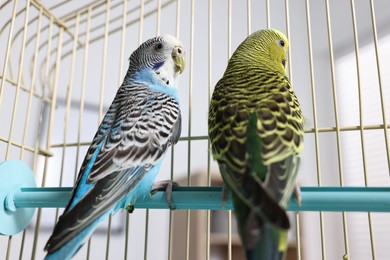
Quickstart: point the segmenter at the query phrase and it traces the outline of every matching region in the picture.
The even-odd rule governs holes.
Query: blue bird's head
[[[179,75],[184,71],[185,65],[185,52],[182,43],[176,38],[170,35],[161,36],[155,37],[144,42],[131,54],[128,75],[134,80],[151,84],[164,85],[177,87]]]

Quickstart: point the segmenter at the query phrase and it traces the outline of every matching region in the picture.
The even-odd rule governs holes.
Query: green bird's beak
[[[185,67],[185,52],[183,48],[179,46],[178,46],[174,48],[172,52],[172,57],[176,66],[176,68],[180,73],[180,74],[184,71]]]

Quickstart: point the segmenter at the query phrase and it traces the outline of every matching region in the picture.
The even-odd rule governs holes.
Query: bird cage
[[[297,180],[302,190],[302,207],[293,201],[289,208],[292,225],[289,235],[289,259],[389,259],[390,225],[389,210],[390,188],[390,143],[389,139],[390,115],[390,29],[390,2],[369,0],[318,1],[258,0],[236,1],[157,0],[121,1],[117,0],[93,1],[2,0],[0,6],[0,162],[10,161],[13,166],[4,170],[1,165],[0,202],[8,205],[7,212],[0,210],[0,227],[10,215],[20,211],[23,217],[8,221],[22,221],[17,231],[4,232],[0,239],[0,259],[41,259],[45,256],[44,246],[68,198],[84,156],[103,117],[125,75],[130,54],[144,41],[157,35],[170,34],[181,39],[186,50],[187,68],[181,76],[179,90],[182,115],[182,133],[180,141],[167,153],[157,179],[175,179],[180,185],[172,194],[178,205],[177,210],[160,209],[158,198],[138,203],[133,213],[119,212],[100,224],[87,244],[83,246],[73,259],[244,259],[230,204],[221,206],[221,180],[216,162],[212,159],[207,133],[208,106],[213,88],[224,72],[229,58],[236,48],[250,33],[263,28],[276,28],[285,33],[290,41],[287,71],[305,116],[305,146]],[[9,193],[14,193],[14,186],[24,190],[10,198]],[[28,172],[35,178],[26,177]]]

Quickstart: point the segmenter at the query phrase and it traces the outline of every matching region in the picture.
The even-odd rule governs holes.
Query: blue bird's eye
[[[155,49],[157,50],[161,50],[163,48],[163,44],[161,43],[157,43],[159,44],[155,45]]]
[[[280,40],[279,43],[281,47],[285,47],[285,42],[282,40]]]

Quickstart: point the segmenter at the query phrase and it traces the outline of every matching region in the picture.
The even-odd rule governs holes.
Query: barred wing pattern
[[[295,180],[298,166],[286,171],[286,164],[293,162],[298,164],[299,160],[298,155],[303,147],[303,119],[298,100],[291,87],[287,77],[255,67],[249,68],[241,64],[231,71],[235,73],[226,72],[224,76],[216,85],[209,111],[209,133],[212,144],[214,157],[225,170],[221,172],[228,187],[253,209],[258,213],[260,207],[265,218],[277,225],[288,229],[289,223],[286,215],[278,204],[284,207],[289,199],[290,191],[286,192],[286,188],[295,187],[289,183]],[[257,147],[254,151],[248,152],[249,148],[257,143]],[[252,126],[252,133],[250,128],[251,120],[253,121]],[[282,219],[274,218],[278,214]],[[250,158],[251,154],[257,158]]]
[[[49,252],[55,251],[69,241],[73,236],[81,231],[116,205],[138,184],[145,174],[160,162],[168,147],[178,141],[181,129],[181,118],[178,101],[173,97],[160,92],[155,92],[143,85],[138,84],[122,85],[106,114],[96,134],[84,160],[78,177],[76,189],[72,192],[72,197],[57,225],[46,247]],[[89,189],[85,195],[80,189]]]

